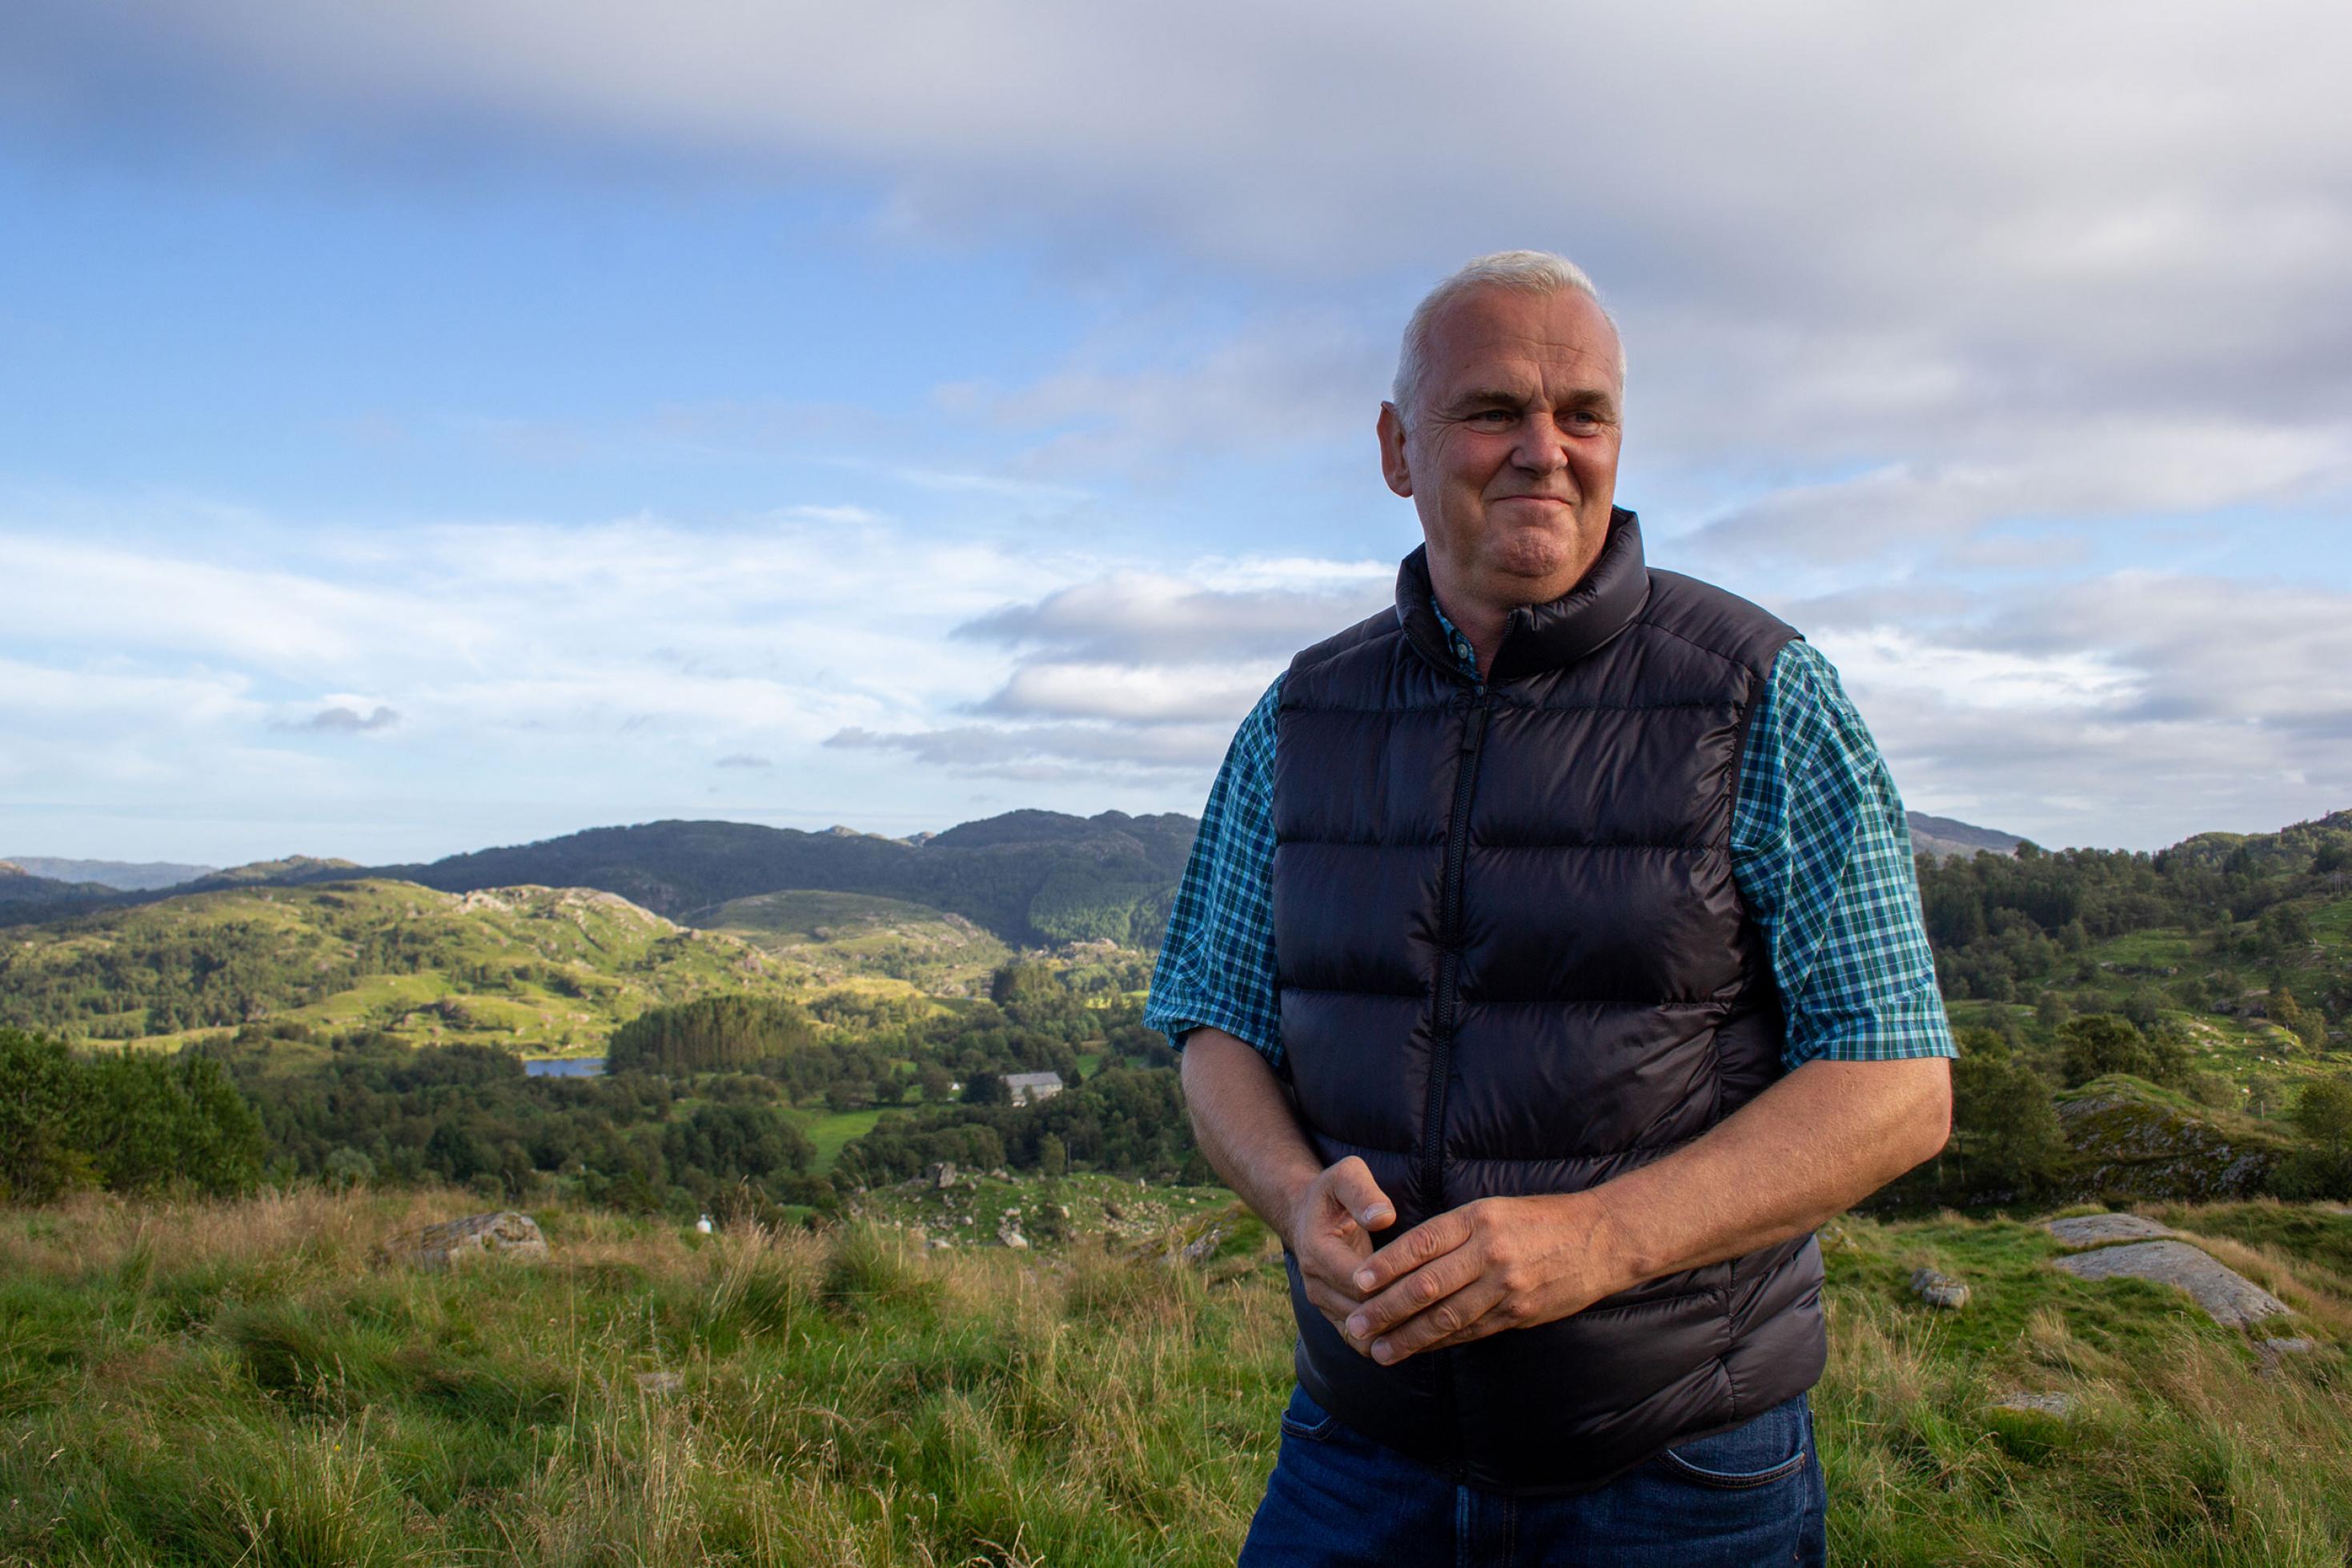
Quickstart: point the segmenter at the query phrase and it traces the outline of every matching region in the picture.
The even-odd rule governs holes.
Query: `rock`
[[[1914,1270],[1909,1282],[1911,1291],[1929,1306],[1944,1310],[1958,1310],[1967,1306],[1970,1294],[1969,1285],[1933,1269],[1922,1267]]]
[[[2041,1414],[2062,1419],[2072,1416],[2078,1403],[2074,1396],[2063,1393],[2040,1393],[2019,1391],[2005,1396],[1994,1403],[1992,1408]]]
[[[1028,1249],[1029,1243],[1018,1229],[1008,1224],[1001,1228],[997,1234],[998,1241],[1009,1249],[1020,1250]]]
[[[1124,1221],[1126,1215],[1116,1204],[1107,1198],[1102,1201],[1101,1206],[1106,1218],[1115,1222]]]
[[[2266,1362],[2273,1364],[2281,1357],[2292,1354],[2311,1354],[2318,1348],[2315,1341],[2305,1336],[2267,1338],[2260,1342],[2256,1347]]]
[[[951,1162],[940,1162],[929,1166],[924,1173],[922,1180],[935,1190],[950,1190],[956,1185],[957,1166]]]
[[[2218,1323],[2239,1327],[2288,1311],[2284,1303],[2193,1246],[2177,1239],[2158,1239],[2101,1249],[2052,1260],[2053,1266],[2086,1280],[2137,1278],[2176,1286],[2188,1292]]]
[[[509,1259],[545,1259],[550,1250],[540,1228],[530,1217],[512,1210],[471,1216],[396,1234],[384,1241],[382,1250],[387,1260],[429,1269],[446,1269],[460,1258],[489,1256]]]
[[[635,1375],[636,1389],[645,1394],[658,1396],[677,1394],[683,1390],[683,1376],[674,1372],[645,1372]]]
[[[2075,1187],[2084,1196],[2211,1201],[2249,1197],[2258,1190],[2279,1153],[2279,1146],[2241,1142],[2204,1115],[2168,1103],[2131,1079],[2107,1078],[2060,1097],[2054,1104],[2063,1133],[2082,1168]]]
[[[1212,1224],[1194,1239],[1181,1248],[1181,1254],[1186,1260],[1197,1265],[1208,1260],[1229,1233],[1229,1227],[1222,1221]]]
[[[2112,1213],[2056,1219],[2046,1222],[2043,1228],[2064,1245],[2078,1249],[2095,1247],[2116,1242],[2174,1237],[2177,1233],[2160,1223],[2130,1214]]]
[[[945,1249],[952,1248],[953,1244],[951,1239],[942,1238],[932,1238],[926,1240],[925,1245],[927,1249]]]

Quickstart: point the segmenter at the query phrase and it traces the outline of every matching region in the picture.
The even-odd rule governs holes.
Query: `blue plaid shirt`
[[[1792,642],[1779,655],[1751,720],[1730,831],[1734,880],[1766,943],[1788,1020],[1783,1061],[1790,1069],[1816,1058],[1853,1061],[1956,1055],[1921,918],[1905,810],[1877,748],[1827,661],[1808,643]],[[1278,676],[1237,731],[1209,797],[1161,949],[1144,1019],[1180,1046],[1191,1028],[1213,1026],[1254,1046],[1279,1071],[1283,1061],[1271,905],[1276,722],[1282,681]],[[1475,679],[1476,658],[1466,638],[1446,622],[1455,657]]]

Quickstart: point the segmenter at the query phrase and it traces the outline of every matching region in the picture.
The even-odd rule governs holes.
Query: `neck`
[[[1549,602],[1573,590],[1591,570],[1601,552],[1598,544],[1566,571],[1535,583],[1517,579],[1496,590],[1481,591],[1454,571],[1451,564],[1432,552],[1427,562],[1432,588],[1442,610],[1472,645],[1482,678],[1491,675],[1512,612],[1528,605]]]

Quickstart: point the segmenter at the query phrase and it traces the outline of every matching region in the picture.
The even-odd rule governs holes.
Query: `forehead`
[[[1559,395],[1599,390],[1618,393],[1620,353],[1616,332],[1596,301],[1575,289],[1537,294],[1496,287],[1477,288],[1446,304],[1433,319],[1426,343],[1424,397],[1434,400],[1468,390],[1515,391]]]

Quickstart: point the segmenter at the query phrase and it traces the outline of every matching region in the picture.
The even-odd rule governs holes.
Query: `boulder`
[[[1027,1249],[1029,1245],[1026,1239],[1015,1227],[1008,1223],[1000,1227],[997,1235],[998,1242],[1011,1249]]]
[[[1933,1269],[1922,1267],[1914,1270],[1909,1282],[1911,1291],[1927,1305],[1943,1310],[1958,1310],[1967,1306],[1970,1294],[1969,1286],[1962,1281]]]
[[[2086,1280],[2137,1278],[2173,1285],[2188,1292],[2218,1323],[2240,1327],[2289,1311],[2284,1302],[2196,1248],[2178,1239],[2159,1239],[2107,1247],[2052,1260],[2053,1266]]]
[[[530,1217],[513,1210],[471,1216],[394,1234],[382,1245],[385,1260],[427,1269],[446,1269],[461,1259],[478,1257],[543,1260],[550,1251],[540,1228]]]
[[[674,1395],[682,1392],[684,1385],[682,1375],[675,1372],[656,1371],[637,1373],[635,1376],[635,1385],[640,1392],[649,1396],[659,1396]]]
[[[2045,1222],[2044,1229],[2071,1249],[2083,1249],[2116,1243],[2173,1237],[2178,1233],[2158,1222],[2130,1214],[2113,1213],[2061,1218]]]
[[[2020,1391],[2008,1394],[1994,1403],[1993,1408],[1998,1409],[2041,1414],[2062,1419],[2072,1416],[2077,1405],[2076,1396],[2063,1393],[2041,1393]]]

